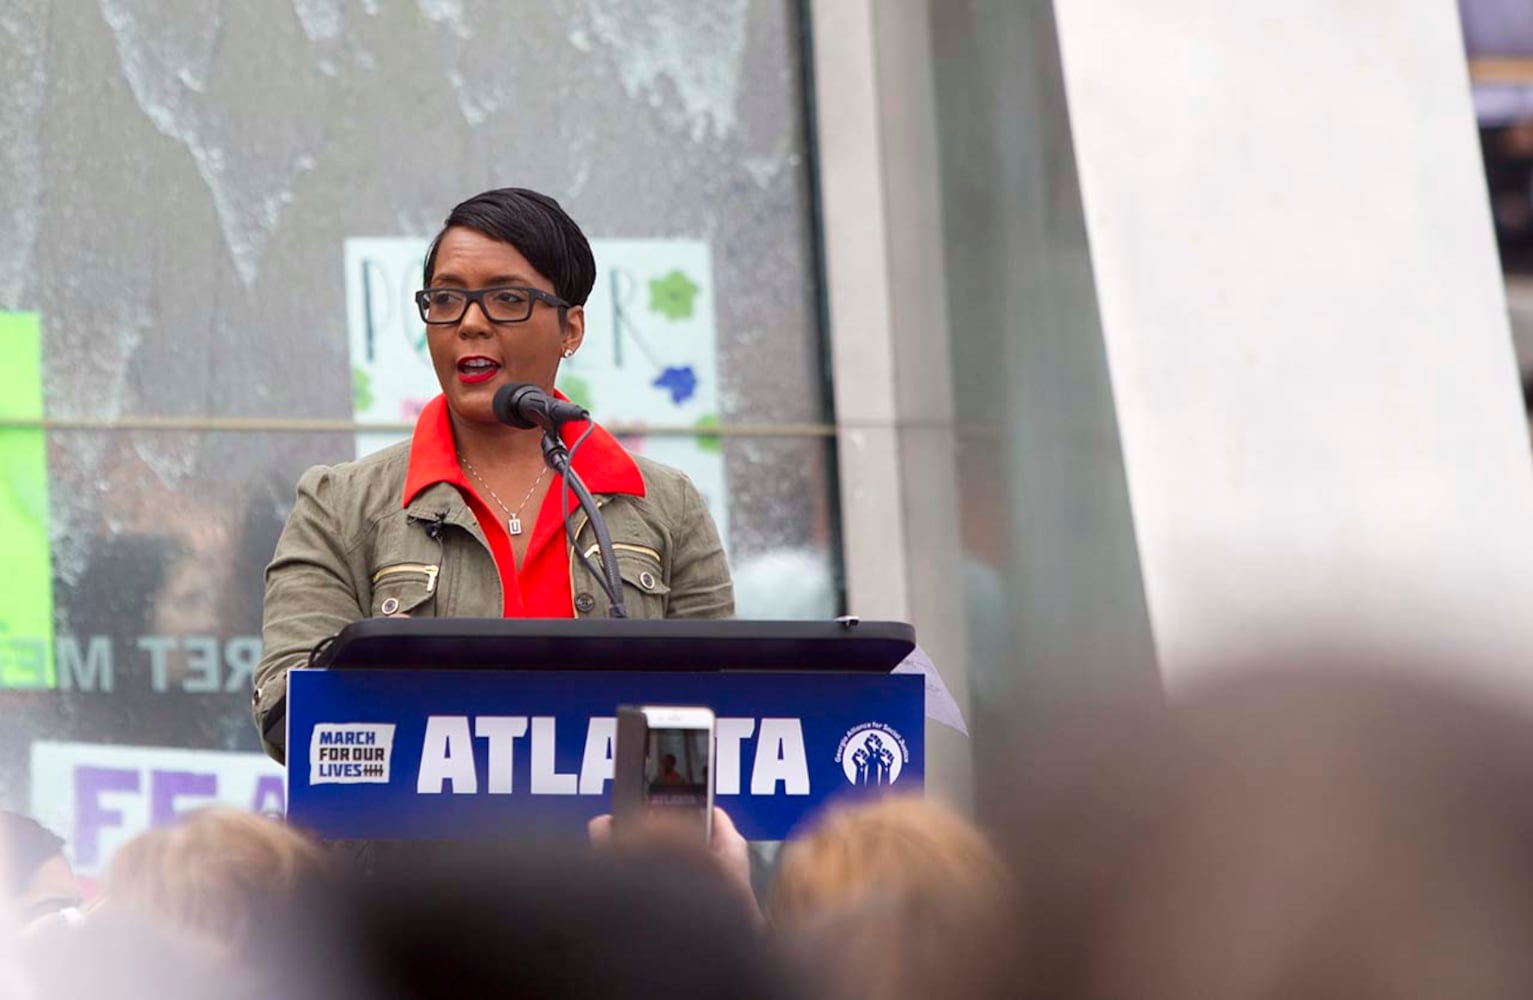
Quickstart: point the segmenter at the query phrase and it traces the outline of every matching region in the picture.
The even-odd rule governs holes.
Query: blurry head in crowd
[[[833,805],[813,819],[810,828],[784,846],[770,896],[769,911],[775,926],[784,927],[802,923],[823,912],[866,896],[956,894],[970,899],[999,898],[1008,894],[1011,882],[1005,867],[982,833],[957,815],[926,798],[893,795],[873,800]]]
[[[412,850],[392,855],[388,864],[308,913],[318,930],[302,935],[312,954],[294,957],[290,965],[330,974],[334,994],[382,1000],[462,1000],[469,997],[534,998],[541,1000],[713,1000],[767,1000],[790,996],[762,936],[718,873],[676,856],[516,845],[505,848],[415,845]]]
[[[309,839],[277,821],[224,807],[213,807],[193,813],[178,824],[149,831],[128,842],[116,853],[105,879],[105,902],[112,913],[141,915],[159,927],[201,939],[214,946],[243,952],[287,924],[291,905],[300,892],[308,890],[325,872],[325,857]]]
[[[0,996],[7,1000],[242,1000],[269,1000],[274,995],[254,974],[203,943],[168,934],[140,920],[103,910],[95,912],[80,926],[45,925],[18,944],[9,970],[0,962]],[[316,994],[300,990],[284,993],[281,1000],[320,1000]],[[5,972],[10,971],[12,992],[6,993]]]
[[[986,907],[976,907],[956,893],[925,895],[894,893],[883,897],[873,893],[820,913],[781,934],[782,948],[811,1000],[999,1000],[1015,995],[1016,984],[1012,958],[1016,946],[1014,924]]]
[[[817,817],[807,832],[784,847],[770,897],[769,915],[800,967],[825,997],[910,998],[941,996],[954,1000],[993,995],[1009,987],[1008,960],[1014,944],[1013,881],[999,857],[977,828],[924,797],[892,796],[876,800],[833,806]]]
[[[62,850],[63,840],[29,818],[10,812],[0,811],[0,902],[16,921],[29,923],[52,914],[79,906],[81,902],[80,887]]]
[[[1015,755],[1023,782],[990,794],[1016,808],[1010,819],[1026,918],[1020,941],[1030,997],[1240,1000],[1495,999],[1533,996],[1533,797],[1533,729],[1525,715],[1387,663],[1364,673],[1332,657],[1295,658],[1334,666],[1247,672],[1183,696],[1163,714],[1142,712],[1076,716]]]

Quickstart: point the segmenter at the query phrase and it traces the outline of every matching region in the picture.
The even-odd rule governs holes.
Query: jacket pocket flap
[[[670,593],[670,588],[663,578],[661,566],[657,558],[653,558],[647,553],[639,553],[618,547],[616,555],[620,575],[626,584],[646,593],[661,595]]]
[[[438,570],[436,566],[411,564],[406,565],[383,567],[373,574],[372,614],[376,616],[411,613],[432,598],[435,593]]]

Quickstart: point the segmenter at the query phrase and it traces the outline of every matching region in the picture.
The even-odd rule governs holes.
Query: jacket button
[[[575,597],[574,602],[575,609],[581,613],[589,613],[594,610],[595,604],[595,599],[589,592],[581,592]]]

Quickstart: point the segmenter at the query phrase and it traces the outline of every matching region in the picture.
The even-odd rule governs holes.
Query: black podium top
[[[352,623],[316,651],[311,665],[322,668],[703,671],[787,671],[888,673],[915,649],[914,628],[907,623],[848,619],[830,621],[668,620],[450,618],[435,619],[373,618]]]

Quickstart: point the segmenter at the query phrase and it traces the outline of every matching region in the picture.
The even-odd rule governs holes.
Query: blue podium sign
[[[559,672],[295,669],[288,676],[288,817],[291,822],[331,839],[461,839],[509,833],[583,834],[586,821],[608,810],[618,705],[707,705],[718,717],[714,781],[716,799],[748,840],[782,840],[802,818],[833,797],[868,786],[922,787],[924,776],[924,686],[919,675],[784,673]]]

